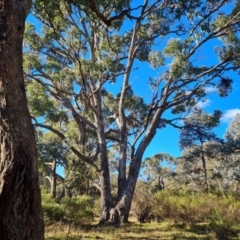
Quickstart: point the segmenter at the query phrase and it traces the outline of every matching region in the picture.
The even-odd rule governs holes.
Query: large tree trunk
[[[112,208],[113,204],[111,192],[110,180],[109,167],[108,163],[107,154],[104,147],[106,146],[102,145],[102,153],[100,154],[101,164],[101,169],[99,175],[100,180],[101,198],[101,208],[100,219],[100,223],[104,223],[109,220],[110,214],[110,209]]]
[[[161,109],[158,109],[153,119],[151,126],[148,131],[146,135],[142,140],[137,149],[136,152],[133,152],[133,156],[130,163],[128,177],[126,181],[125,187],[122,191],[122,195],[118,193],[118,200],[114,207],[112,207],[110,201],[108,205],[106,201],[104,206],[103,204],[102,213],[104,209],[104,214],[101,214],[100,220],[101,224],[103,222],[119,223],[120,222],[128,222],[128,219],[132,201],[135,188],[140,170],[142,159],[144,152],[156,133],[156,126],[159,122],[158,120],[161,113]],[[109,172],[107,175],[108,169],[108,165],[107,161],[102,163],[106,168],[105,175],[103,178],[102,182],[106,181],[108,183],[107,179],[109,179]],[[109,190],[105,188],[105,192],[110,194]],[[101,193],[103,199],[103,190]]]
[[[123,192],[121,197],[113,207],[109,201],[109,205],[105,204],[103,209],[102,207],[101,223],[109,222],[114,224],[122,222],[122,223],[126,223],[128,222],[129,214],[133,197],[133,196],[139,173],[141,164],[141,156],[137,155],[136,155],[130,166],[129,170],[129,174],[128,178],[126,182],[126,186]],[[104,214],[104,219],[103,217]]]
[[[34,239],[39,240],[44,239],[44,228],[39,185],[38,180],[37,159],[35,138],[30,116],[28,109],[24,84],[22,65],[22,42],[24,30],[24,24],[26,16],[31,5],[31,1],[23,0],[0,0],[0,102],[0,112],[1,116],[0,121],[0,187],[0,240],[25,240]]]

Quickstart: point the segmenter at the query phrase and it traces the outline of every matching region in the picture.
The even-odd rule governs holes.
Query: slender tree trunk
[[[57,182],[56,169],[56,161],[54,158],[54,162],[53,160],[51,171],[52,171],[51,184],[51,196],[54,198],[56,198],[56,186]]]
[[[208,192],[209,191],[208,180],[207,172],[206,163],[205,157],[202,149],[202,153],[200,154],[202,154],[201,159],[202,157],[202,162],[204,174],[205,182],[204,183],[205,191]]]
[[[22,43],[25,18],[31,5],[31,1],[15,0],[0,0],[0,115],[1,113],[0,122],[0,240],[40,240],[44,239],[44,228],[39,185],[38,178],[37,159],[35,138],[27,103],[23,76],[22,63]]]
[[[165,178],[161,177],[161,190],[165,190],[165,184],[164,179]]]
[[[118,192],[117,201],[120,201],[121,197],[122,197],[126,187],[126,168],[127,150],[127,134],[126,121],[124,118],[124,121],[120,124],[119,124],[121,128],[120,130],[121,134],[120,149],[120,154],[118,172]],[[124,113],[121,114],[124,116]]]
[[[100,163],[100,167],[99,176],[100,180],[101,196],[101,208],[100,223],[103,223],[109,220],[110,215],[110,211],[113,206],[112,196],[111,193],[110,176],[108,158],[107,149],[107,145],[105,136],[104,125],[104,121],[102,113],[102,107],[100,91],[95,94],[94,96],[94,100],[95,102],[94,107],[96,104],[96,110],[98,113],[95,117],[96,124],[97,128],[97,134],[99,143],[100,155],[99,153]]]

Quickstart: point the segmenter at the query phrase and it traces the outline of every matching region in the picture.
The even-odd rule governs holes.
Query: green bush
[[[58,221],[62,220],[65,214],[63,209],[62,209],[61,205],[57,204],[54,198],[49,194],[42,192],[42,206],[44,213],[45,217],[45,223],[47,219],[53,220],[54,221]]]
[[[79,196],[72,198],[63,198],[60,203],[56,203],[56,199],[52,198],[50,194],[42,193],[42,205],[45,217],[45,221],[49,220],[59,221],[63,219],[64,218],[68,219],[71,222],[73,222],[77,224],[82,224],[87,223],[93,220],[94,218],[94,211],[93,204],[89,196],[83,195],[84,196]]]
[[[238,235],[237,227],[239,226],[240,222],[240,204],[238,200],[231,196],[229,197],[225,197],[219,200],[217,204],[213,205],[211,209],[211,213],[209,217],[210,221],[210,226],[215,235],[218,240],[226,240],[234,238],[232,237],[237,237]]]
[[[50,218],[50,220],[58,221],[62,220],[65,214],[64,210],[62,208],[59,204],[55,203],[42,203],[43,210],[46,215],[46,216]]]
[[[240,223],[240,203],[238,198],[231,195],[225,196],[221,196],[212,194],[202,193],[197,193],[193,194],[170,191],[163,191],[155,194],[154,199],[154,203],[152,207],[152,212],[155,218],[162,220],[179,221],[185,223],[189,223],[194,224],[200,222],[205,222],[209,223],[210,229],[214,232],[217,239],[220,240],[227,240],[237,236]]]
[[[143,182],[138,182],[137,184],[133,198],[131,209],[131,210],[138,220],[138,221],[142,223],[145,222],[151,213],[152,204],[153,200],[153,196],[149,189],[149,186]]]
[[[63,198],[61,202],[61,206],[62,205],[65,212],[65,215],[70,221],[75,223],[76,224],[82,224],[87,223],[93,221],[94,217],[93,204],[89,196],[85,195],[81,196],[79,196],[72,198]]]
[[[197,195],[167,191],[162,191],[156,193],[154,197],[154,203],[152,208],[152,212],[155,217],[160,220],[171,220],[176,222],[179,221],[187,223],[195,223],[203,221],[208,213],[209,210],[206,208],[207,196],[199,194]]]

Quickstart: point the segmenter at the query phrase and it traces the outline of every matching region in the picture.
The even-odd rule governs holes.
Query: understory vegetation
[[[130,214],[130,223],[114,225],[112,224],[99,225],[95,218],[99,216],[99,200],[93,201],[88,196],[84,196],[71,198],[64,198],[58,201],[52,198],[49,194],[43,193],[42,203],[44,211],[46,230],[46,239],[83,239],[181,239],[215,239],[220,240],[237,239],[240,232],[240,197],[232,194],[226,194],[222,195],[202,192],[195,193],[191,193],[184,191],[165,190],[156,192],[153,196],[146,192],[142,192],[142,196],[135,194]]]
[[[111,1],[103,0],[0,0],[0,177],[0,240],[44,240],[44,217],[46,239],[213,239],[222,240],[239,239],[240,232],[240,109],[231,98],[226,104],[221,98],[228,97],[232,92],[238,99],[240,66],[240,0],[115,0]],[[229,120],[225,135],[216,128],[223,130],[223,118]],[[176,135],[178,139],[179,150],[174,144]]]
[[[59,198],[59,187],[64,197],[75,197],[87,194],[92,200],[101,198],[99,222],[127,223],[131,207],[137,213],[138,220],[143,222],[147,216],[143,211],[149,211],[149,207],[143,207],[140,212],[132,200],[137,184],[146,183],[149,195],[144,199],[137,197],[134,201],[151,202],[151,195],[170,186],[185,186],[194,191],[210,191],[213,187],[224,193],[227,188],[236,191],[239,180],[238,135],[230,130],[228,139],[219,139],[215,131],[223,114],[219,108],[209,111],[203,108],[203,103],[213,96],[209,93],[218,93],[219,97],[227,97],[235,86],[233,74],[239,74],[240,56],[239,26],[240,22],[239,4],[233,0],[208,1],[192,0],[181,1],[169,0],[140,1],[120,0],[109,1],[103,0],[96,1],[34,0],[32,8],[34,19],[27,22],[25,30],[23,67],[29,108],[33,124],[36,130],[40,180],[42,185],[49,185],[52,198]],[[161,153],[160,146],[165,147],[165,141],[160,132],[173,127],[180,131],[179,145],[182,152],[181,157],[176,158],[171,156],[174,152]],[[159,145],[146,160],[145,154],[155,140],[159,139]],[[209,46],[213,41],[215,46],[209,51]],[[240,122],[236,118],[236,126]],[[203,57],[198,55],[203,52]],[[227,4],[232,7],[228,9]]]

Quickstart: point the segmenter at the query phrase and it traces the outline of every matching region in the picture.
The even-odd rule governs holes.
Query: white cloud
[[[206,93],[213,93],[218,91],[219,90],[215,87],[206,87],[205,89]]]
[[[208,99],[204,99],[206,100],[201,101],[196,104],[196,106],[203,109],[204,108],[210,106],[212,101]]]
[[[221,119],[223,122],[229,122],[238,114],[240,114],[240,109],[236,108],[237,109],[230,109],[226,111],[223,115]]]

